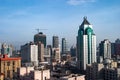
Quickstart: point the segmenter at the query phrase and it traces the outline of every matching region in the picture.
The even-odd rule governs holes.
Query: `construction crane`
[[[48,30],[46,29],[38,29],[40,28],[36,29],[36,30],[38,33],[42,30]]]

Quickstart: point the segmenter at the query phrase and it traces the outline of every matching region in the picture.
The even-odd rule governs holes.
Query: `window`
[[[10,62],[7,62],[7,66],[10,66]]]
[[[13,65],[15,65],[15,62],[13,60]]]
[[[10,78],[10,70],[7,70],[7,77]]]

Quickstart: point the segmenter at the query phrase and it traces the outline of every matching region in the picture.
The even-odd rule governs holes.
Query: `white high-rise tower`
[[[79,28],[78,32],[77,41],[77,54],[78,64],[78,68],[81,70],[86,70],[86,64],[90,64],[94,62],[96,62],[96,37],[93,31],[92,25],[88,22],[86,17],[84,17],[84,19],[82,23]]]

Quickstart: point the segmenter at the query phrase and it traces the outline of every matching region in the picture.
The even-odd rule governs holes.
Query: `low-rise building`
[[[4,74],[4,78],[6,79],[6,78],[11,80],[13,77],[15,75],[13,74],[17,72],[17,68],[20,68],[21,66],[21,58],[10,58],[6,55],[2,55],[0,59],[0,73]]]
[[[93,64],[88,64],[86,68],[86,80],[96,80],[104,78],[102,76],[102,70],[104,67],[105,66],[101,63],[91,63]]]
[[[17,79],[20,80],[18,79],[23,80],[27,80],[25,79],[32,80],[45,80],[50,79],[50,70],[48,69],[43,69],[39,67],[20,67],[22,68],[18,68],[18,74],[16,75],[18,75]]]
[[[120,74],[118,73],[120,73],[118,68],[117,67],[117,62],[109,59],[106,59],[102,62],[104,63],[96,63],[88,64],[86,70],[86,80],[119,80],[117,76],[119,76]]]
[[[50,70],[35,70],[30,72],[30,77],[34,80],[43,80],[50,79]]]
[[[85,75],[78,75],[72,74],[67,76],[61,77],[60,78],[59,80],[85,80]]]
[[[106,68],[102,69],[104,70],[103,76],[104,74],[103,79],[106,80],[120,80],[120,68]]]

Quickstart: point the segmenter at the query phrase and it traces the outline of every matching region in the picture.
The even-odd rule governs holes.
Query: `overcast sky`
[[[85,17],[86,15],[88,20],[93,26],[93,28],[95,33],[97,37],[97,45],[101,41],[105,39],[109,39],[112,43],[116,38],[120,38],[120,0],[0,0],[0,42],[2,43],[4,42],[11,43],[18,47],[19,46],[25,44],[26,42],[33,41],[33,35],[37,33],[36,29],[39,28],[43,33],[47,35],[47,43],[50,44],[52,43],[52,36],[55,35],[59,36],[60,42],[61,40],[61,38],[64,37],[67,39],[69,45],[75,45],[76,43],[76,37],[78,32],[79,26],[82,23],[84,15]],[[43,29],[47,29],[48,30],[43,30]]]

